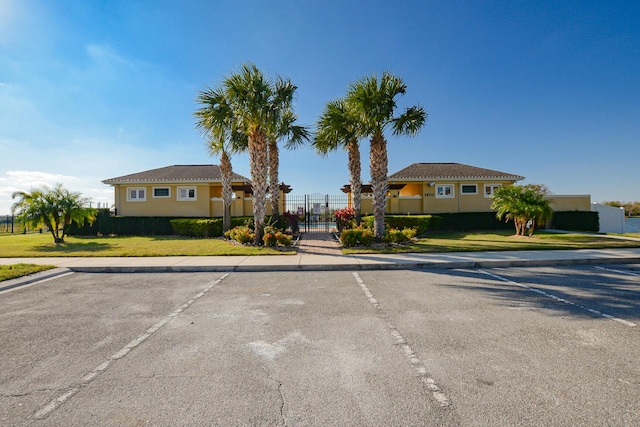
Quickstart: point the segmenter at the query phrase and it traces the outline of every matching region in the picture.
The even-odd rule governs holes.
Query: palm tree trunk
[[[373,136],[370,142],[370,163],[371,181],[373,197],[374,225],[374,236],[377,241],[381,241],[385,234],[384,213],[387,201],[386,196],[388,189],[388,158],[385,138],[382,134]]]
[[[223,149],[220,159],[220,167],[222,182],[223,215],[223,233],[231,229],[231,214],[232,192],[232,175],[233,171],[231,162],[226,152]]]
[[[279,184],[279,152],[276,140],[270,140],[268,148],[269,168],[269,189],[271,197],[272,217],[272,221],[278,219],[279,215],[279,197],[280,193]]]
[[[250,162],[250,170],[254,200],[253,201],[253,208],[255,227],[255,236],[254,243],[258,245],[262,244],[262,239],[264,232],[266,205],[266,194],[268,186],[267,179],[268,168],[267,149],[267,144],[265,136],[262,132],[254,129],[251,132],[248,139],[248,143]]]
[[[361,163],[359,145],[357,139],[350,140],[348,147],[348,165],[350,173],[351,188],[351,192],[356,223],[359,226],[361,222],[361,190],[362,186],[361,173]]]

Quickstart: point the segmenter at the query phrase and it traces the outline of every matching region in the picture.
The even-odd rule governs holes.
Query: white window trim
[[[461,195],[477,195],[478,193],[478,184],[460,184],[460,191]],[[466,186],[473,186],[475,187],[475,191],[473,192],[463,192],[462,189]]]
[[[126,196],[127,202],[146,202],[146,196],[147,194],[146,187],[127,187],[126,190]],[[131,198],[131,194],[132,190],[136,192],[136,198]],[[144,196],[143,198],[139,198],[140,191],[142,191]]]
[[[455,198],[455,185],[453,184],[436,184],[435,187],[435,197],[438,198]],[[451,189],[451,194],[447,195],[439,195],[438,192],[438,187],[450,187]]]
[[[170,198],[171,196],[171,188],[169,187],[153,187],[152,192],[152,198]],[[169,192],[167,196],[155,196],[155,190],[159,189],[167,189]]]
[[[498,188],[502,187],[502,184],[485,184],[484,187],[484,192],[483,194],[485,198],[490,198],[493,194],[496,188]],[[487,194],[487,188],[491,188],[491,190],[489,194]]]
[[[181,187],[177,187],[177,200],[180,201],[197,201],[197,187],[193,186],[183,186]],[[192,198],[187,197],[182,199],[181,194],[182,190],[186,190],[188,193],[189,189],[194,191],[194,197]]]

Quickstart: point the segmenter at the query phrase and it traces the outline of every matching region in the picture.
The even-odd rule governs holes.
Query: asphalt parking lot
[[[54,425],[111,425],[115,426],[164,425],[338,425],[361,426],[419,425],[474,426],[519,425],[640,425],[640,265],[620,264],[608,266],[337,272],[105,274],[74,273],[0,293],[0,424],[9,426]]]

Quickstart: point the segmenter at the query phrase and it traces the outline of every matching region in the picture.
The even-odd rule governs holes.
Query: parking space
[[[7,425],[471,425],[639,425],[636,403],[640,400],[639,332],[640,316],[638,265],[601,266],[406,271],[135,274],[76,274],[0,294],[0,424]]]

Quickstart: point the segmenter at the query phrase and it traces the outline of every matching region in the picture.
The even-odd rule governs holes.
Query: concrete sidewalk
[[[640,263],[640,248],[628,248],[626,249],[605,249],[526,251],[460,252],[429,254],[387,254],[329,255],[301,253],[294,255],[248,256],[197,256],[153,257],[113,257],[1,258],[0,265],[21,263],[48,264],[78,272],[126,273],[141,272],[198,272],[315,271],[416,269],[435,268],[487,268],[496,267],[631,263]]]

